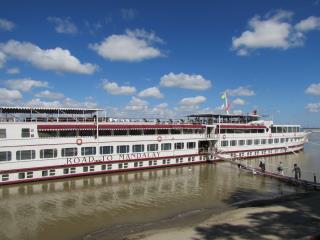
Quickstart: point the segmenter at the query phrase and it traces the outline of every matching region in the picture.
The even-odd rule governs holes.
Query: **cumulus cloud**
[[[246,103],[246,101],[245,100],[240,98],[237,98],[233,100],[232,103],[234,105],[245,105]]]
[[[308,105],[307,103],[306,109],[310,111],[311,112],[319,112],[320,110],[320,103],[309,103]]]
[[[19,79],[9,80],[5,81],[6,86],[10,88],[11,89],[19,90],[23,92],[25,92],[29,91],[33,88],[40,87],[44,87],[44,88],[48,87],[48,82],[35,80],[28,78],[22,78],[24,79]]]
[[[122,18],[125,20],[131,20],[135,18],[137,16],[138,12],[136,9],[126,8],[122,8],[121,10],[120,8],[120,13]]]
[[[6,43],[0,43],[0,50],[9,57],[28,62],[37,67],[41,69],[47,70],[51,70],[59,72],[69,72],[83,74],[91,74],[97,70],[97,66],[90,63],[81,63],[77,58],[72,55],[69,50],[63,49],[59,47],[52,49],[43,49],[31,43],[27,42],[22,42],[11,40]]]
[[[210,80],[206,80],[202,75],[191,75],[183,73],[175,74],[171,72],[171,73],[165,75],[161,77],[160,84],[161,86],[166,87],[176,87],[188,89],[199,90],[205,90],[211,87],[211,85],[212,85]]]
[[[100,43],[90,44],[89,47],[97,52],[101,56],[106,59],[114,61],[129,61],[134,62],[141,61],[145,59],[149,59],[159,57],[163,55],[159,49],[153,46],[155,45],[153,44],[162,42],[163,41],[152,32],[150,33],[140,29],[132,30],[126,30],[125,34],[121,34],[117,35],[115,34],[110,36],[106,38]]]
[[[137,95],[140,97],[145,98],[149,97],[158,98],[163,98],[163,94],[160,92],[159,88],[155,87],[150,87],[152,88],[148,88],[142,91]]]
[[[241,86],[235,89],[228,89],[226,90],[230,96],[254,96],[255,94],[255,92],[248,87]]]
[[[5,71],[9,74],[19,74],[20,73],[20,69],[16,67],[12,68],[9,68]]]
[[[93,99],[89,97],[90,98],[86,98],[85,101],[78,101],[70,98],[66,98],[60,101],[59,100],[51,101],[44,101],[39,98],[35,98],[25,103],[25,106],[40,107],[64,107],[83,108],[95,108],[97,107],[97,103],[93,101]]]
[[[74,34],[78,32],[77,28],[75,24],[70,21],[72,20],[68,17],[66,18],[52,17],[48,17],[47,20],[55,25],[55,31],[58,33],[70,34]]]
[[[258,15],[254,17],[248,22],[249,30],[244,31],[239,37],[233,37],[232,42],[233,50],[236,50],[239,55],[243,56],[248,55],[250,50],[261,48],[273,48],[286,49],[303,45],[304,40],[304,36],[302,32],[298,31],[292,26],[291,22],[291,18],[294,13],[287,11],[280,10],[272,14],[268,14],[264,17],[258,16]]]
[[[318,84],[312,84],[306,89],[305,93],[311,95],[320,95],[320,83],[316,83]]]
[[[136,92],[136,88],[135,87],[127,86],[117,86],[119,85],[115,82],[104,81],[102,85],[103,85],[103,89],[109,93],[109,94],[116,95],[128,95],[132,94]]]
[[[40,92],[35,95],[35,97],[40,98],[55,99],[60,99],[64,98],[64,95],[62,93],[52,92],[48,90],[47,90]]]
[[[6,55],[2,52],[0,50],[0,67],[1,69],[4,65],[6,61]]]
[[[133,111],[144,111],[148,109],[148,105],[149,105],[147,101],[143,100],[133,96],[129,103],[128,104],[125,108],[126,110]]]
[[[295,25],[295,29],[302,32],[306,32],[312,30],[319,30],[320,28],[320,17],[311,16],[301,21]]]
[[[17,90],[11,90],[4,88],[0,88],[0,103],[3,104],[7,104],[11,105],[12,103],[13,102],[22,99],[22,94]]]
[[[179,105],[184,106],[197,106],[201,104],[206,101],[206,97],[202,96],[195,96],[197,97],[184,98],[180,100]]]
[[[12,22],[6,19],[0,18],[0,29],[6,31],[12,31],[15,26],[16,25]]]

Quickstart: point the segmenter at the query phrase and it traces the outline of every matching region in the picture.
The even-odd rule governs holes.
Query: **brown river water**
[[[0,239],[35,239],[83,239],[87,240],[96,239],[120,239],[133,232],[148,229],[188,224],[202,220],[212,214],[227,210],[233,204],[258,199],[270,198],[285,194],[301,192],[302,190],[285,184],[273,179],[245,172],[226,162],[214,164],[205,164],[123,173],[100,175],[62,180],[6,186],[0,187]],[[283,163],[286,175],[292,175],[292,168],[294,163],[298,163],[302,170],[302,176],[306,179],[313,179],[313,173],[320,179],[320,134],[312,134],[304,151],[297,154],[265,158],[267,170],[275,171],[279,161]],[[260,159],[244,160],[244,163],[257,166]]]

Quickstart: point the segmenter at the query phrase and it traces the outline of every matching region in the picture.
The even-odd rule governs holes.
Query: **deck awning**
[[[205,125],[199,124],[98,124],[99,130],[108,129],[120,129],[118,130],[125,129],[201,129],[205,128]],[[44,125],[38,125],[37,127],[39,131],[66,130],[90,130],[97,129],[97,126],[93,124],[46,124]]]
[[[98,109],[78,108],[55,108],[35,107],[6,107],[2,106],[1,108],[0,106],[0,113],[20,114],[30,114],[34,113],[45,114],[92,114],[100,111],[104,111],[102,109]]]

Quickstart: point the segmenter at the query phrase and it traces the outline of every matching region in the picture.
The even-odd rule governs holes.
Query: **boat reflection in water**
[[[199,209],[222,209],[227,206],[224,200],[242,192],[246,199],[241,198],[237,200],[247,200],[259,197],[270,197],[285,193],[296,192],[295,188],[282,184],[275,180],[252,175],[241,171],[227,163],[207,164],[132,172],[105,175],[101,175],[63,180],[6,186],[0,187],[0,239],[76,239],[98,231],[118,224],[143,223],[156,221],[182,213]],[[245,194],[252,191],[252,195]]]

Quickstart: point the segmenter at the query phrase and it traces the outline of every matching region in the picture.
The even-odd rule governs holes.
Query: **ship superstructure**
[[[241,158],[256,157],[290,153],[302,150],[307,139],[307,133],[303,131],[299,125],[276,125],[271,121],[260,120],[260,116],[256,114],[243,115],[221,114],[199,114],[191,115],[184,119],[175,120],[149,119],[120,119],[110,118],[99,109],[64,108],[0,107],[0,185],[24,182],[45,180],[86,175],[109,173],[120,171],[138,170],[150,168],[164,167],[216,161],[227,158]]]

